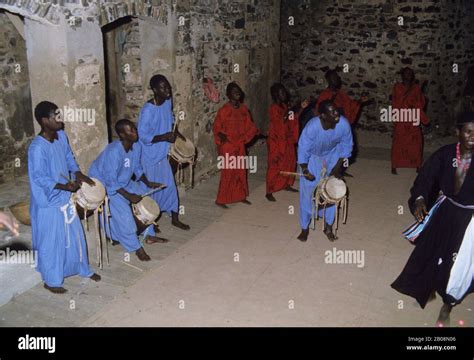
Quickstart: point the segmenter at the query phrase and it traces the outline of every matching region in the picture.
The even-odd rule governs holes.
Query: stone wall
[[[413,68],[429,102],[427,112],[433,123],[432,129],[444,132],[449,129],[454,119],[450,111],[462,87],[467,68],[474,61],[473,52],[474,40],[472,26],[474,10],[471,2],[463,0],[392,1],[376,0],[357,2],[349,0],[324,0],[320,1],[296,0],[283,0],[281,22],[282,60],[282,81],[300,97],[317,96],[326,86],[324,72],[329,68],[339,67],[343,71],[344,64],[348,64],[348,73],[340,72],[346,90],[357,98],[364,92],[368,92],[375,102],[364,108],[359,119],[358,127],[384,132],[391,129],[391,124],[379,122],[380,109],[390,105],[389,97],[394,82],[400,79],[398,70],[406,65]],[[458,64],[458,73],[453,72],[453,63]]]
[[[250,109],[257,125],[265,132],[268,124],[267,113],[270,102],[269,87],[280,77],[280,51],[279,36],[280,0],[241,0],[159,1],[151,0],[139,1],[55,0],[47,1],[0,0],[0,7],[28,18],[27,37],[31,41],[32,55],[39,49],[34,42],[37,36],[54,55],[54,43],[39,34],[51,33],[59,42],[58,53],[65,58],[53,68],[62,70],[49,74],[55,89],[60,89],[57,84],[64,83],[66,90],[51,90],[46,95],[57,100],[59,106],[94,107],[97,115],[97,124],[95,128],[68,123],[66,129],[81,166],[86,169],[93,158],[97,156],[107,138],[107,127],[105,123],[105,84],[104,57],[97,48],[98,41],[103,41],[97,33],[97,27],[101,27],[108,45],[112,39],[107,37],[105,27],[112,26],[115,21],[131,16],[132,22],[113,30],[121,33],[121,47],[115,66],[120,69],[120,79],[113,90],[125,94],[125,100],[121,102],[115,111],[115,117],[126,117],[136,121],[140,107],[151,95],[148,83],[150,76],[159,73],[166,75],[172,84],[175,115],[180,118],[180,131],[192,140],[198,149],[198,159],[195,170],[196,178],[214,169],[217,161],[212,132],[212,127],[216,112],[226,102],[225,87],[231,81],[237,81],[247,94],[246,102]],[[94,62],[93,76],[95,80],[89,84],[91,88],[77,87],[72,75]],[[202,85],[205,77],[213,80],[221,95],[218,103],[211,102],[204,94]],[[43,95],[38,91],[40,82],[33,74],[30,78],[34,104]],[[38,71],[41,62],[53,60],[36,56],[29,58],[30,68]],[[84,44],[93,43],[91,54],[87,54]],[[130,65],[129,72],[123,71],[126,64]],[[41,84],[48,83],[42,77]]]
[[[0,12],[0,132],[0,183],[13,180],[14,176],[26,173],[26,167],[22,165],[27,163],[26,153],[28,144],[34,135],[33,122],[28,70],[26,52],[25,41],[4,12]]]

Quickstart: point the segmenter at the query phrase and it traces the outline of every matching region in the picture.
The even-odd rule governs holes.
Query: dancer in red
[[[226,93],[229,100],[218,112],[213,126],[214,140],[217,146],[218,157],[218,167],[221,168],[221,174],[219,187],[216,204],[224,208],[228,208],[226,204],[237,202],[242,202],[246,204],[251,204],[246,198],[249,193],[248,189],[246,159],[247,159],[245,145],[249,143],[259,132],[252,119],[248,109],[243,103],[244,93],[236,83],[232,82],[227,87]]]
[[[306,100],[301,103],[301,108],[299,112],[289,111],[288,105],[289,99],[289,94],[285,87],[280,83],[276,83],[271,88],[271,95],[274,102],[270,107],[269,111],[270,121],[267,141],[268,153],[268,163],[266,179],[266,198],[270,201],[276,201],[272,193],[282,190],[297,192],[297,190],[291,187],[296,179],[292,176],[281,175],[280,171],[294,172],[296,167],[296,151],[295,146],[298,141],[299,127],[298,114],[309,104]]]
[[[342,83],[341,79],[335,70],[329,70],[325,73],[325,77],[328,83],[328,87],[322,91],[318,98],[315,108],[317,112],[319,105],[322,101],[328,100],[332,101],[335,106],[338,110],[340,114],[344,116],[352,126],[357,119],[361,106],[369,100],[364,94],[359,101],[351,99],[341,88]]]
[[[422,163],[423,147],[423,137],[420,125],[420,119],[422,124],[427,125],[429,121],[424,112],[425,100],[420,87],[415,81],[414,71],[410,68],[406,67],[401,70],[402,82],[394,85],[392,93],[392,112],[404,109],[406,114],[415,118],[403,119],[398,116],[398,121],[394,122],[392,149],[391,155],[392,169],[392,174],[397,174],[397,168],[415,168],[419,169]],[[418,114],[413,114],[414,110]]]

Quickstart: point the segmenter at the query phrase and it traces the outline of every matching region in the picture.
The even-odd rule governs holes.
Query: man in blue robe
[[[42,128],[39,135],[35,137],[29,147],[28,154],[28,171],[30,182],[30,213],[32,228],[32,244],[33,250],[37,251],[37,269],[41,274],[45,288],[55,293],[66,293],[66,289],[62,287],[64,278],[78,274],[83,277],[88,277],[95,281],[100,281],[100,276],[94,273],[89,265],[85,237],[82,225],[76,211],[75,205],[71,199],[71,194],[79,189],[83,181],[91,185],[96,184],[80,171],[71,149],[66,135],[62,129],[64,125],[60,120],[60,112],[57,106],[51,102],[43,101],[37,105],[34,112],[36,119]],[[75,181],[68,182],[65,178],[71,174],[75,175]]]
[[[132,212],[131,204],[135,204],[142,200],[142,195],[152,188],[160,188],[162,184],[150,182],[145,175],[140,164],[141,150],[136,127],[131,121],[123,119],[116,122],[115,129],[120,139],[108,144],[96,160],[90,165],[89,176],[102,182],[106,188],[108,197],[111,216],[109,220],[110,230],[105,226],[108,236],[112,239],[117,241],[129,252],[135,252],[138,258],[143,261],[149,261],[150,257],[145,251],[140,242],[137,235],[138,230]],[[145,242],[149,244],[157,242],[167,242],[167,240],[155,236],[154,225],[150,225],[145,231]],[[140,182],[132,180],[133,174]]]
[[[298,162],[304,175],[300,179],[300,223],[302,230],[297,239],[306,242],[309,232],[309,227],[312,215],[312,199],[314,191],[321,179],[321,172],[325,167],[325,174],[339,178],[343,177],[344,167],[348,162],[347,160],[351,155],[353,144],[351,127],[347,119],[340,115],[332,101],[327,100],[320,102],[319,109],[320,116],[310,120],[304,128],[298,143]],[[334,221],[336,209],[334,205],[326,207],[324,232],[331,242],[336,239],[332,227]],[[323,209],[319,209],[319,214],[322,214]]]
[[[174,143],[177,136],[183,137],[177,130],[173,131],[174,116],[172,110],[171,87],[167,79],[162,75],[154,75],[150,80],[150,86],[154,94],[153,99],[149,100],[142,108],[139,117],[138,128],[139,140],[142,145],[142,165],[144,172],[149,180],[166,185],[166,189],[153,194],[152,197],[158,204],[161,210],[171,215],[173,225],[184,230],[189,230],[190,226],[181,222],[178,217],[179,203],[177,190],[173,173],[168,159],[168,155],[170,143]]]

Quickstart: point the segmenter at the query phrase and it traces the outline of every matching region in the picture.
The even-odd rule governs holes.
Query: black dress
[[[459,207],[446,199],[434,213],[426,226],[414,242],[415,247],[408,261],[399,277],[391,285],[395,290],[415,298],[423,309],[434,289],[441,295],[445,303],[460,303],[467,294],[473,291],[473,283],[471,277],[471,286],[461,298],[457,300],[446,292],[452,266],[462,243],[466,229],[471,220],[474,210]],[[430,207],[440,192],[461,205],[474,205],[474,164],[469,168],[458,194],[454,194],[455,186],[456,143],[442,147],[427,160],[420,171],[411,190],[409,205],[412,213],[414,209],[414,202],[418,196],[423,196]]]

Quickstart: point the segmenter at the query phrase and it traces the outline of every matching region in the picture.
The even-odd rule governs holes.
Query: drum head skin
[[[195,148],[192,142],[188,139],[184,140],[180,137],[177,137],[176,140],[171,147],[170,152],[170,156],[174,158],[177,162],[187,162],[193,158],[195,154]]]
[[[83,182],[80,189],[86,199],[87,200],[93,202],[100,202],[104,200],[105,198],[106,192],[104,187],[102,183],[98,180],[94,178],[91,179],[95,182],[95,186],[91,186],[85,182]]]
[[[341,199],[345,196],[347,191],[347,187],[344,181],[340,179],[338,179],[334,177],[329,177],[325,184],[325,191],[329,197],[329,198],[333,200],[337,200]]]
[[[139,211],[149,219],[153,221],[155,219],[159,216],[160,212],[160,209],[158,205],[151,197],[147,196],[146,196],[137,204],[136,205],[139,209]]]

